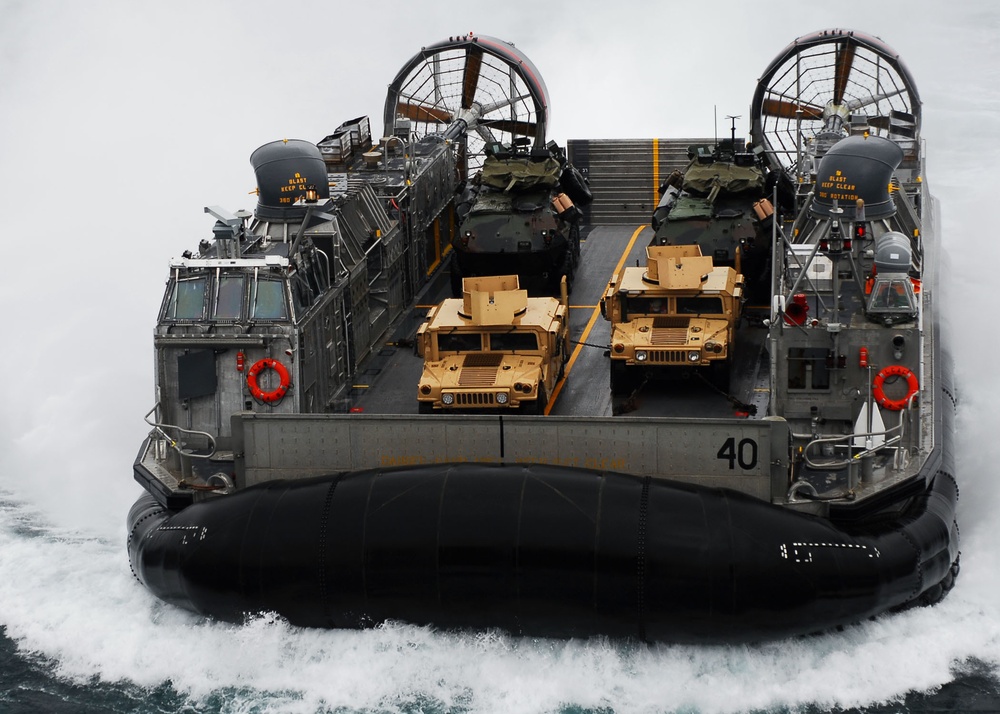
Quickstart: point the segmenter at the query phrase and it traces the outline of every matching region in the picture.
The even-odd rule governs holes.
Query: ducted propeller
[[[474,171],[482,165],[484,145],[488,143],[512,144],[516,139],[527,138],[536,146],[544,145],[548,106],[548,94],[540,75],[529,59],[510,44],[494,38],[471,35],[452,38],[422,50],[403,67],[389,86],[384,116],[387,135],[401,132],[400,120],[409,120],[409,129],[417,136],[440,134],[451,140],[461,140],[460,153],[465,171]]]
[[[751,131],[754,144],[763,147],[773,168],[781,167],[787,169],[796,163],[804,145],[813,137],[825,132],[826,137],[847,136],[852,130],[865,131],[903,143],[916,140],[919,135],[920,101],[910,74],[895,52],[879,39],[859,33],[841,30],[827,30],[798,38],[773,60],[759,80],[752,107]]]

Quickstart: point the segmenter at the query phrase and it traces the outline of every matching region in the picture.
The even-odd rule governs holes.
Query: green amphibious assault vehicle
[[[711,257],[715,265],[729,266],[752,278],[747,284],[747,298],[754,302],[766,302],[770,293],[770,259],[772,223],[775,211],[772,200],[773,185],[782,174],[769,171],[759,155],[743,149],[744,141],[736,139],[734,129],[732,138],[720,141],[714,149],[708,145],[691,145],[688,150],[689,164],[683,171],[674,171],[660,186],[661,198],[650,221],[655,234],[652,245],[698,245],[705,256]],[[789,183],[783,181],[779,198],[787,200]]]
[[[580,207],[590,203],[592,195],[582,174],[568,162],[562,149],[551,140],[544,148],[530,148],[526,137],[509,146],[495,144],[484,146],[486,156],[481,171],[468,182],[455,209],[461,224],[452,242],[451,278],[453,296],[461,295],[463,277],[505,274],[517,274],[528,290],[557,293],[561,279],[565,277],[570,290],[580,255]]]

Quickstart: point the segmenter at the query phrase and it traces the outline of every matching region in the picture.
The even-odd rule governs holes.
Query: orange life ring
[[[270,358],[264,358],[255,363],[247,373],[247,383],[250,393],[256,400],[266,403],[274,403],[280,401],[286,394],[290,385],[290,375],[288,370],[280,361]],[[263,391],[258,384],[258,375],[264,370],[269,368],[275,370],[279,377],[279,386],[273,390]]]
[[[893,411],[900,411],[909,403],[911,399],[919,390],[919,381],[912,371],[902,365],[891,365],[881,370],[873,380],[873,395],[875,400],[880,406]],[[900,376],[906,378],[908,389],[905,397],[896,400],[888,399],[885,395],[883,388],[885,379],[892,376]]]

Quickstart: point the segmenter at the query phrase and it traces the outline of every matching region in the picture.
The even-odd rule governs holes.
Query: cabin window
[[[199,320],[204,318],[205,293],[206,281],[205,277],[176,280],[168,309],[166,319],[187,320]]]
[[[244,275],[222,275],[218,281],[213,317],[217,319],[238,320],[242,314]]]
[[[788,388],[794,390],[828,390],[830,386],[830,373],[827,359],[829,350],[823,348],[789,348],[787,360],[788,374]]]
[[[536,333],[527,332],[511,332],[507,333],[494,333],[490,335],[490,347],[491,351],[538,351],[538,345]]]
[[[883,321],[890,323],[908,321],[917,315],[916,297],[911,281],[907,275],[903,274],[878,275],[872,289],[867,308],[869,317],[877,321]]]
[[[469,352],[482,350],[482,339],[480,333],[458,332],[442,334],[437,334],[438,346],[438,352]]]
[[[677,309],[677,314],[683,315],[688,314],[713,315],[720,315],[724,314],[723,304],[721,298],[717,297],[676,297]]]
[[[283,281],[259,278],[254,283],[254,288],[251,303],[251,319],[266,320],[280,320],[287,319],[287,310],[284,296]]]
[[[905,279],[879,280],[875,285],[869,305],[869,310],[888,310],[892,311],[897,309],[914,310],[914,305],[911,296],[912,290],[909,286],[909,280]]]

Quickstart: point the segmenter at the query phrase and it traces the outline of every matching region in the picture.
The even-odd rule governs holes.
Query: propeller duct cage
[[[758,83],[752,106],[751,132],[755,145],[763,148],[772,168],[792,173],[808,173],[814,166],[802,167],[804,156],[822,157],[825,148],[850,135],[871,135],[891,139],[903,149],[905,156],[916,156],[920,119],[920,100],[911,75],[895,51],[878,38],[848,30],[828,30],[800,37],[784,49],[767,68]]]

